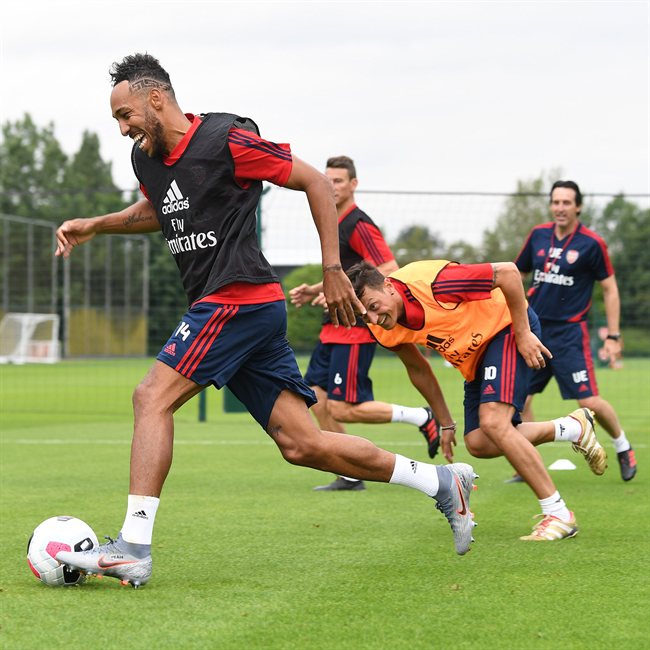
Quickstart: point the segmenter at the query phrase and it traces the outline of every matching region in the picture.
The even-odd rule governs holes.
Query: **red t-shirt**
[[[359,219],[354,226],[354,229],[347,239],[347,246],[363,259],[377,266],[395,259],[380,230],[375,224]],[[349,329],[342,327],[336,327],[331,323],[325,323],[322,328],[319,337],[320,341],[325,344],[356,344],[375,343],[375,339],[366,327],[353,327]],[[340,215],[338,221],[339,225],[358,207],[354,203],[347,211]]]

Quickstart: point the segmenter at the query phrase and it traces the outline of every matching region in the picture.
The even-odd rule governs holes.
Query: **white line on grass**
[[[70,439],[17,439],[13,441],[4,440],[2,444],[35,445],[131,445],[131,439],[121,439],[117,440],[105,439],[81,439],[74,438]],[[214,445],[221,446],[275,445],[272,441],[261,438],[257,440],[175,440],[174,445],[185,445],[208,446]],[[378,446],[383,447],[399,446],[414,447],[419,447],[424,444],[419,441],[374,441]],[[566,443],[556,442],[544,444],[544,447],[558,447],[566,446]],[[646,449],[649,445],[641,443],[636,443],[632,446],[637,449]],[[613,448],[612,444],[608,446]]]

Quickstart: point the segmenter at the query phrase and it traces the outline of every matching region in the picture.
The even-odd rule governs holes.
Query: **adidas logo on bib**
[[[163,201],[162,210],[163,214],[169,214],[177,212],[181,210],[187,210],[189,207],[189,199],[185,198],[179,188],[175,180],[173,180],[170,185]]]

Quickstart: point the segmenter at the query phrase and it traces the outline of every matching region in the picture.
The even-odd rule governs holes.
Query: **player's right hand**
[[[357,312],[362,317],[366,315],[367,310],[357,297],[350,281],[346,274],[341,270],[340,265],[338,270],[329,271],[324,274],[323,287],[331,320],[335,327],[342,325],[348,329],[355,325]]]
[[[91,219],[74,219],[63,222],[56,232],[57,245],[55,252],[55,256],[69,257],[73,247],[85,243],[94,237],[96,233]]]
[[[296,307],[299,308],[314,298],[314,292],[311,285],[304,283],[288,291],[291,303]]]
[[[449,463],[453,463],[454,455],[453,447],[457,445],[455,434],[455,429],[447,429],[441,431],[441,449],[444,457]]]

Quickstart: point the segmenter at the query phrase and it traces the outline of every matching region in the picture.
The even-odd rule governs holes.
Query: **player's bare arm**
[[[424,356],[416,345],[410,343],[391,348],[399,357],[404,365],[412,385],[419,391],[433,411],[441,431],[441,443],[443,455],[449,462],[453,462],[453,448],[456,444],[455,433],[455,422],[452,417],[441,388],[428,360]]]
[[[620,339],[620,299],[619,292],[615,276],[612,275],[600,282],[603,293],[603,299],[607,323],[608,336],[604,342],[604,348],[609,360],[612,364],[619,360],[622,355],[622,342]]]
[[[323,273],[323,289],[332,321],[335,326],[339,324],[349,327],[356,322],[355,311],[365,315],[365,309],[354,293],[350,282],[343,270],[340,261],[338,235],[338,220],[331,183],[327,177],[311,166],[294,156],[292,170],[286,186],[306,193],[313,219],[319,234],[321,246]]]
[[[548,358],[552,358],[552,354],[531,331],[527,312],[528,306],[521,279],[521,275],[515,264],[511,262],[492,263],[494,275],[493,287],[501,289],[505,298],[512,318],[512,322],[517,348],[529,367],[538,369],[546,366],[544,355]]]
[[[69,257],[73,248],[90,240],[97,234],[133,234],[160,231],[160,226],[153,206],[147,199],[143,199],[118,212],[96,217],[74,219],[63,222],[56,232],[57,244],[55,256]]]
[[[292,304],[298,308],[310,301],[312,306],[318,306],[327,309],[327,304],[323,292],[323,284],[321,282],[311,285],[304,283],[290,290],[289,295]],[[379,265],[377,268],[382,274],[386,276],[400,268],[394,259],[393,259]]]
[[[319,297],[322,293],[323,286],[321,282],[311,285],[304,283],[290,290],[289,295],[291,303],[298,309],[309,301],[314,306],[317,302]]]

